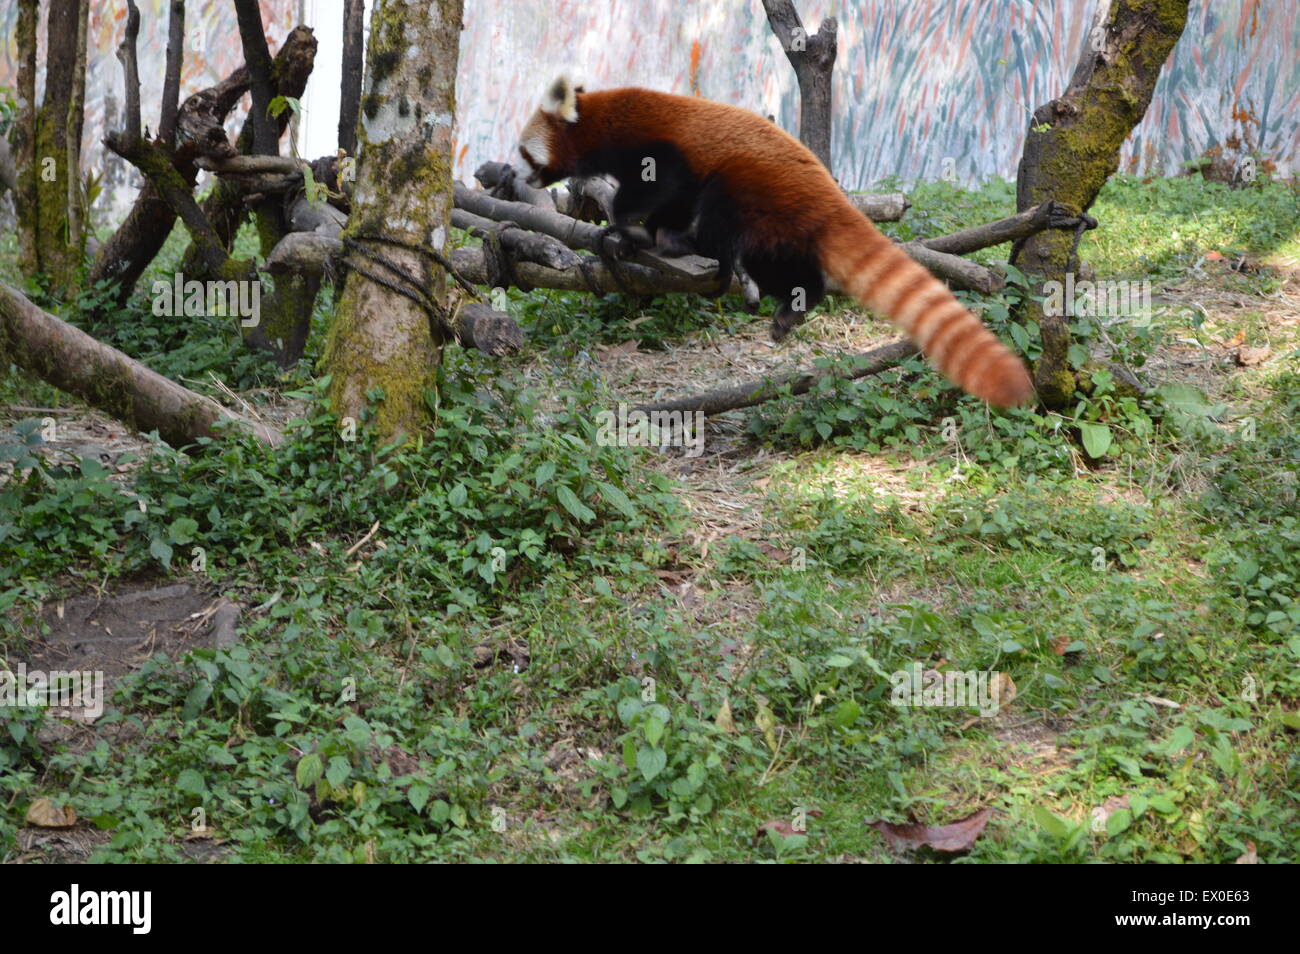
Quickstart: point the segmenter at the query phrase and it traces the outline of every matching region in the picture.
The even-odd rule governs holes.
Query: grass
[[[1104,375],[1068,414],[991,414],[919,365],[729,416],[713,428],[704,462],[597,443],[590,411],[667,379],[683,352],[705,370],[677,387],[712,388],[708,361],[731,343],[758,351],[765,323],[720,302],[512,293],[510,308],[529,324],[533,350],[508,362],[448,351],[433,428],[421,446],[396,449],[342,440],[308,361],[283,377],[244,355],[232,366],[228,328],[169,328],[142,303],[104,334],[166,373],[201,382],[209,371],[293,414],[290,445],[275,456],[237,438],[195,457],[156,448],[122,475],[94,463],[35,457],[36,431],[11,411],[3,448],[23,474],[0,482],[0,647],[12,669],[48,624],[37,609],[70,594],[146,580],[198,578],[245,606],[240,645],[151,660],[121,684],[95,727],[70,739],[42,709],[0,708],[0,856],[36,859],[44,849],[20,847],[28,804],[40,795],[75,808],[97,861],[182,860],[195,811],[202,808],[216,856],[228,861],[893,861],[898,855],[866,821],[947,823],[989,806],[997,812],[967,854],[918,853],[925,862],[1231,862],[1254,844],[1262,862],[1296,862],[1300,771],[1300,526],[1297,522],[1300,290],[1284,268],[1231,269],[1236,259],[1285,261],[1297,248],[1295,193],[1279,183],[1232,191],[1190,180],[1114,180],[1102,194],[1082,253],[1101,277],[1151,277],[1168,303],[1148,325],[1080,321],[1082,346],[1133,365],[1153,390],[1133,399]],[[997,712],[891,704],[891,673],[921,669],[1005,673],[1016,692]],[[901,240],[979,223],[1012,211],[1010,187],[995,183],[974,194],[940,184],[917,189]],[[831,362],[843,336],[875,328],[840,304],[797,332],[795,346]],[[1018,286],[981,306],[1005,334],[1036,344],[1034,328],[1011,329]],[[4,405],[57,402],[44,386],[11,373],[0,385]],[[1229,360],[1236,335],[1272,349],[1264,363],[1241,369]],[[631,359],[607,354],[633,322],[643,350]],[[766,821],[807,819],[805,833],[759,831]],[[195,545],[207,556],[201,576],[189,567]]]

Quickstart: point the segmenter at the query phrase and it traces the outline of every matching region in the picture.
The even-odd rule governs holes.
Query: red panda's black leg
[[[732,283],[734,262],[739,252],[737,238],[742,232],[741,224],[733,202],[724,190],[721,179],[713,178],[706,182],[700,191],[695,207],[693,228],[696,246],[700,254],[716,259],[719,264],[717,290],[711,294],[715,297],[727,293]]]
[[[637,147],[603,150],[590,156],[585,162],[592,170],[613,175],[619,184],[613,202],[611,229],[623,235],[632,247],[649,247],[655,244],[657,233],[664,228],[685,233],[689,226],[698,186],[679,150],[670,143],[660,142]]]
[[[746,254],[744,264],[763,294],[777,298],[780,303],[773,319],[771,334],[774,341],[780,341],[795,327],[804,322],[808,314],[825,298],[825,283],[823,274],[817,259],[801,250],[787,246],[768,252]]]

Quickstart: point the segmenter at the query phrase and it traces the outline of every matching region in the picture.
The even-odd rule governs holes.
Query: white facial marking
[[[549,149],[543,136],[535,135],[524,139],[521,143],[521,147],[528,155],[536,166],[541,167],[548,165],[550,161]]]

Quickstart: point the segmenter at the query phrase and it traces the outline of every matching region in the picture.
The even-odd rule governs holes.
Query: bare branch
[[[1024,212],[990,223],[946,235],[924,240],[920,244],[935,251],[956,255],[964,255],[977,250],[1020,239],[1050,228],[1075,229],[1080,219],[1071,215],[1066,207],[1058,203],[1048,201]]]
[[[474,177],[495,197],[532,204],[546,209],[555,210],[556,204],[552,193],[548,190],[530,186],[514,167],[507,163],[487,162],[474,171]]]
[[[184,223],[201,255],[205,266],[212,272],[220,271],[228,259],[227,253],[192,193],[192,187],[171,164],[170,156],[158,145],[139,137],[132,141],[126,136],[111,132],[103,140],[106,146],[136,167],[156,189],[159,196]]]
[[[252,101],[250,115],[253,131],[253,154],[276,155],[278,151],[278,136],[269,109],[274,93],[272,61],[266,41],[258,0],[234,0],[240,35],[249,76]]]
[[[859,193],[846,193],[846,197],[852,205],[875,222],[899,221],[912,204],[902,193],[867,194]]]
[[[124,67],[125,97],[125,125],[123,134],[127,143],[133,143],[141,139],[140,90],[136,46],[140,22],[140,13],[134,0],[128,0],[128,14],[124,38],[117,51],[117,57]]]
[[[185,18],[184,0],[170,0],[169,30],[164,81],[160,114],[158,137],[164,143],[171,144],[175,136],[179,103],[180,77],[183,59],[184,28]]]
[[[479,238],[495,238],[518,260],[533,262],[555,269],[571,268],[579,264],[579,256],[558,240],[548,235],[519,228],[512,223],[494,221],[460,209],[452,209],[451,222],[454,227],[464,229]]]
[[[637,409],[647,413],[660,411],[702,412],[706,415],[712,415],[765,402],[786,394],[799,395],[808,392],[823,378],[834,377],[847,380],[876,374],[895,366],[906,358],[918,352],[918,348],[909,341],[900,341],[854,356],[854,360],[864,363],[846,374],[839,374],[822,370],[792,374],[773,379],[745,383],[693,396],[652,404],[640,405]]]

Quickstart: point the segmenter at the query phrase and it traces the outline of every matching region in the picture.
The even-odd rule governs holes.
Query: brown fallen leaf
[[[724,699],[715,719],[715,725],[723,732],[729,734],[735,734],[736,728],[730,705],[729,700]]]
[[[1017,688],[1011,677],[1006,673],[998,671],[993,673],[989,681],[989,691],[998,708],[1004,708],[1010,705],[1017,693]]]
[[[1258,365],[1264,362],[1271,354],[1271,349],[1267,347],[1252,347],[1242,346],[1237,349],[1236,358],[1238,365],[1245,367]]]
[[[781,819],[767,821],[759,826],[754,836],[754,843],[756,844],[764,837],[764,833],[769,830],[777,833],[782,836],[787,837],[806,834],[806,832],[797,832],[789,821]]]
[[[69,806],[58,806],[49,798],[42,797],[34,800],[29,807],[26,816],[26,822],[39,827],[50,828],[71,828],[76,824],[77,818],[75,811]]]
[[[1235,864],[1259,864],[1255,843],[1252,841],[1246,841],[1246,851],[1236,859]]]
[[[897,850],[913,850],[924,846],[936,851],[952,853],[968,851],[982,833],[993,813],[993,808],[985,808],[952,823],[939,826],[929,826],[918,823],[897,824],[881,820],[866,823],[880,832],[891,847]]]
[[[1246,339],[1246,332],[1243,330],[1237,332],[1232,338],[1222,343],[1225,349],[1232,349],[1240,346],[1244,344]]]
[[[689,569],[657,569],[653,571],[656,576],[668,583],[675,585],[680,585],[689,582],[690,578],[694,575],[694,571]]]
[[[788,561],[792,553],[791,550],[777,547],[765,541],[760,541],[756,543],[757,548],[766,556],[775,562],[782,563]]]
[[[764,836],[765,831],[771,830],[782,836],[787,837],[798,835],[808,835],[806,830],[801,831],[794,828],[791,821],[783,819],[773,819],[765,822],[759,826],[754,836],[755,844]],[[807,817],[822,817],[823,811],[813,809],[806,812]]]

